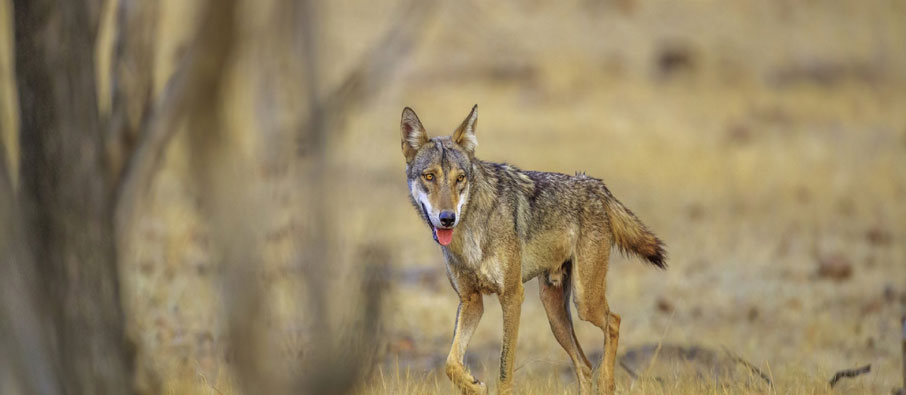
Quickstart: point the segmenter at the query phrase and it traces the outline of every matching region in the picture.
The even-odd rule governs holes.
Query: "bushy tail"
[[[633,253],[643,258],[652,264],[662,269],[667,269],[665,245],[627,208],[618,201],[605,186],[604,191],[605,207],[609,220],[615,243],[623,253]]]

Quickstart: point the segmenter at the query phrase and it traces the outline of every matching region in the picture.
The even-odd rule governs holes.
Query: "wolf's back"
[[[609,218],[610,225],[614,238],[614,243],[625,253],[633,253],[662,269],[666,269],[666,253],[663,242],[659,239],[627,208],[616,199],[605,186],[604,193],[605,209]]]

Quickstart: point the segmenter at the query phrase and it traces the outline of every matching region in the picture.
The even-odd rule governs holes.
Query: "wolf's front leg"
[[[500,362],[500,371],[499,394],[508,394],[512,393],[515,356],[522,303],[524,299],[524,290],[521,282],[518,282],[499,295],[499,299],[501,304],[503,315],[503,327],[504,331]]]
[[[457,313],[457,317],[451,349],[446,361],[445,372],[454,384],[458,388],[465,394],[487,394],[486,386],[471,375],[463,365],[464,355],[471,337],[480,320],[483,313],[483,306],[482,295],[478,292],[461,292],[460,297],[460,303]]]

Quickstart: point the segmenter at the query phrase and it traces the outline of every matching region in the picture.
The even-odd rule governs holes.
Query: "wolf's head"
[[[472,163],[477,142],[475,135],[475,128],[477,124],[477,104],[451,136],[429,138],[422,124],[413,110],[407,107],[403,110],[401,122],[401,138],[402,150],[406,160],[408,182],[413,202],[431,227],[434,239],[440,244],[445,246],[451,243],[454,229],[461,221],[466,209],[473,176]]]

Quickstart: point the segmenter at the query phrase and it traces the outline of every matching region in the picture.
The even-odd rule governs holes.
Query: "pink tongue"
[[[441,229],[435,228],[435,233],[438,241],[441,245],[445,246],[450,244],[452,240],[453,229]]]

